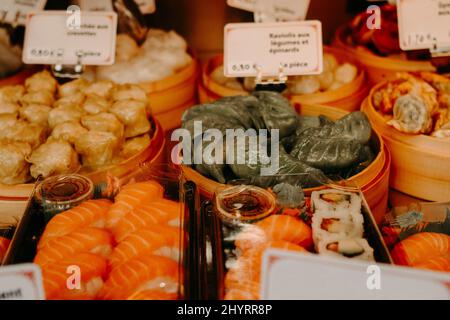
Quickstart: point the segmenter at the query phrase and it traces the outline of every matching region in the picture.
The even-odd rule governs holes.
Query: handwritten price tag
[[[300,22],[270,23],[247,23],[229,24],[225,26],[224,55],[224,67],[225,75],[229,77],[254,77],[259,75],[263,77],[277,77],[281,72],[285,75],[320,74],[322,70],[322,36],[321,23],[317,21],[304,21]]]
[[[379,264],[347,259],[339,259],[303,253],[293,253],[285,251],[270,249],[264,254],[261,278],[261,299],[266,300],[287,300],[291,299],[302,300],[325,300],[329,299],[366,300],[424,300],[435,299],[446,300],[450,299],[450,275],[442,272],[436,272],[424,271],[407,267],[398,267],[385,264]]]
[[[43,10],[46,4],[46,0],[0,0],[0,22],[12,24],[24,25],[26,21],[27,15],[30,12]]]
[[[31,264],[21,264],[23,265],[5,266],[0,267],[0,300],[43,300],[45,297],[43,287],[41,271],[37,265]]]
[[[278,20],[283,21],[287,21],[304,20],[306,17],[310,2],[310,0],[227,0],[227,4],[232,7],[238,8],[244,10],[259,13],[263,13],[267,15],[271,16]]]
[[[399,25],[400,47],[404,50],[408,50],[429,49],[450,47],[450,0],[398,0],[397,5]]]
[[[29,64],[59,64],[74,65],[78,63],[80,58],[83,65],[109,65],[114,64],[117,23],[117,14],[113,12],[76,12],[69,14],[65,11],[42,11],[44,12],[30,14],[27,21],[23,53],[23,62]]]

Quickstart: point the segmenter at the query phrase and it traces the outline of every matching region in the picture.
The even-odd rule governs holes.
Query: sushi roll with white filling
[[[354,259],[369,261],[374,261],[373,250],[368,243],[366,239],[360,238],[350,238],[340,239],[339,236],[335,236],[322,241],[318,242],[316,246],[317,252],[321,255],[327,256],[344,257]]]
[[[313,211],[321,211],[326,212],[337,211],[341,212],[345,210],[354,213],[361,213],[361,208],[362,202],[360,196],[354,193],[331,189],[326,189],[328,190],[316,191],[311,194],[311,198],[313,206]]]
[[[316,211],[312,218],[312,227],[313,239],[315,243],[333,236],[339,236],[343,238],[362,238],[364,233],[363,218],[362,213],[355,213],[351,214],[345,210],[343,211],[334,211],[328,212]]]

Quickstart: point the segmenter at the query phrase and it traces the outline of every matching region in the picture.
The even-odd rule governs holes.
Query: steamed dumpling
[[[7,86],[0,88],[0,102],[20,103],[22,97],[25,93],[25,89],[24,86],[20,85],[16,85],[12,86]]]
[[[27,79],[26,78],[25,85],[27,92],[40,92],[44,91],[52,95],[55,93],[57,86],[57,82],[53,76],[46,70],[35,74]]]
[[[0,141],[0,183],[10,185],[25,183],[30,179],[29,170],[29,163],[25,160],[31,153],[31,148],[27,143],[13,142],[5,143]]]
[[[51,134],[51,137],[57,140],[63,140],[68,142],[75,145],[75,141],[82,135],[88,132],[88,130],[82,126],[79,122],[75,121],[69,121],[67,122],[61,123],[55,126]]]
[[[77,153],[68,142],[61,140],[49,139],[46,143],[42,145],[32,153],[28,160],[32,164],[30,169],[31,175],[35,178],[41,176],[45,178],[52,175],[72,173],[76,172],[80,167]]]
[[[109,132],[89,131],[76,139],[75,145],[77,152],[82,155],[82,162],[85,167],[95,168],[111,164],[115,154],[120,150],[120,141],[115,135]]]
[[[295,77],[291,83],[289,85],[289,89],[292,94],[300,94],[298,95],[306,94],[310,94],[318,92],[320,89],[320,83],[319,79],[315,76],[298,76],[300,77]]]
[[[150,131],[151,127],[150,123],[147,117],[146,103],[141,101],[131,100],[124,100],[116,102],[111,108],[110,112],[116,115],[125,126],[125,137],[128,138],[137,136],[146,133]]]
[[[75,107],[61,106],[50,111],[48,121],[50,128],[54,128],[58,124],[70,121],[74,121],[79,122],[82,116],[83,116],[83,112],[79,109]]]
[[[52,106],[54,102],[54,98],[52,93],[51,93],[47,91],[43,90],[41,91],[29,92],[22,96],[21,101],[22,105],[33,104],[38,104],[43,105]]]
[[[341,82],[339,83],[347,84],[351,82],[356,78],[358,71],[357,67],[353,65],[348,63],[345,63],[335,69],[334,74],[336,81]]]
[[[108,113],[100,113],[96,115],[92,115],[84,116],[81,120],[82,125],[86,128],[92,131],[110,132],[116,136],[119,140],[123,138],[124,134],[124,126],[118,119],[114,114]]]
[[[38,124],[46,127],[48,124],[48,118],[49,114],[52,109],[49,106],[45,105],[35,104],[31,104],[25,106],[20,109],[20,114],[21,118],[22,118],[28,121],[28,122]]]
[[[82,78],[75,80],[66,83],[60,86],[59,87],[58,91],[59,97],[65,97],[75,95],[81,93],[89,86],[89,82],[86,80]]]
[[[100,113],[107,112],[110,106],[110,102],[104,98],[93,94],[93,95],[88,96],[82,106],[82,108],[86,113],[94,115]]]

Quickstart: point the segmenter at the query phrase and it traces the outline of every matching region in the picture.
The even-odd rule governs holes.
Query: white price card
[[[400,46],[402,50],[411,50],[428,49],[445,48],[450,47],[450,0],[397,0],[397,7],[399,26]]]
[[[224,35],[224,72],[227,77],[273,77],[282,74],[287,76],[296,75],[321,74],[323,65],[322,30],[320,21],[310,20],[306,21],[277,23],[239,23],[226,25]]]
[[[56,64],[75,65],[79,63],[86,65],[110,65],[114,63],[117,26],[117,14],[114,12],[89,12],[77,11],[70,13],[63,11],[45,11],[30,14],[27,21],[23,53],[23,61],[27,64]]]
[[[155,0],[135,0],[142,14],[151,14],[155,12],[156,11],[156,7]]]
[[[33,264],[20,264],[22,265],[4,266],[0,267],[0,300],[41,300],[45,299],[41,271],[37,265]]]
[[[227,0],[227,4],[232,7],[238,8],[244,10],[259,13],[263,13],[271,16],[279,20],[289,21],[300,20],[304,20],[306,17],[310,2],[310,0]]]
[[[114,11],[113,7],[112,0],[78,0],[78,3],[82,11]]]
[[[46,0],[0,0],[0,22],[12,24],[24,25],[26,21],[27,15],[30,12],[43,10],[46,4]]]
[[[305,253],[296,253],[270,249],[265,254],[263,259],[261,296],[262,300],[323,300],[334,299],[361,300],[396,300],[400,299],[405,300],[439,299],[446,300],[450,299],[450,277],[448,273],[424,271],[406,267],[393,266],[386,264],[378,264],[342,258],[334,258]]]

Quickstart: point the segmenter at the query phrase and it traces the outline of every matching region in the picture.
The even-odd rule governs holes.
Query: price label
[[[39,11],[44,9],[47,0],[0,0],[0,22],[7,23],[15,25],[24,25],[26,21],[27,14],[34,11]]]
[[[397,0],[397,6],[399,26],[400,46],[403,50],[433,49],[450,47],[450,0]]]
[[[227,4],[232,7],[238,8],[240,9],[257,13],[262,13],[272,17],[277,20],[282,21],[287,21],[304,20],[306,17],[310,2],[310,0],[227,0]],[[266,20],[270,18],[264,19]]]
[[[112,0],[78,0],[78,3],[82,11],[114,11],[112,3]]]
[[[37,265],[33,264],[22,264],[24,265],[4,266],[0,267],[0,300],[43,300],[45,297],[42,280],[41,270]]]
[[[136,2],[142,14],[151,14],[155,12],[156,11],[156,7],[155,0],[136,0]]]
[[[322,31],[320,21],[310,21],[275,23],[245,23],[229,24],[225,26],[224,53],[224,72],[227,77],[277,77],[281,73],[286,76],[293,75],[320,74],[322,70]]]
[[[445,273],[424,271],[406,267],[397,267],[384,264],[378,264],[346,259],[332,258],[312,254],[296,253],[270,249],[263,256],[261,296],[262,300],[285,300],[294,299],[298,300],[335,299],[362,300],[361,299],[373,300],[377,299],[396,300],[450,299],[450,275]]]
[[[23,53],[23,62],[29,64],[56,64],[75,65],[79,63],[86,65],[110,65],[114,63],[117,26],[117,14],[114,12],[87,12],[75,11],[71,13],[64,11],[45,11],[30,14],[27,21]]]

